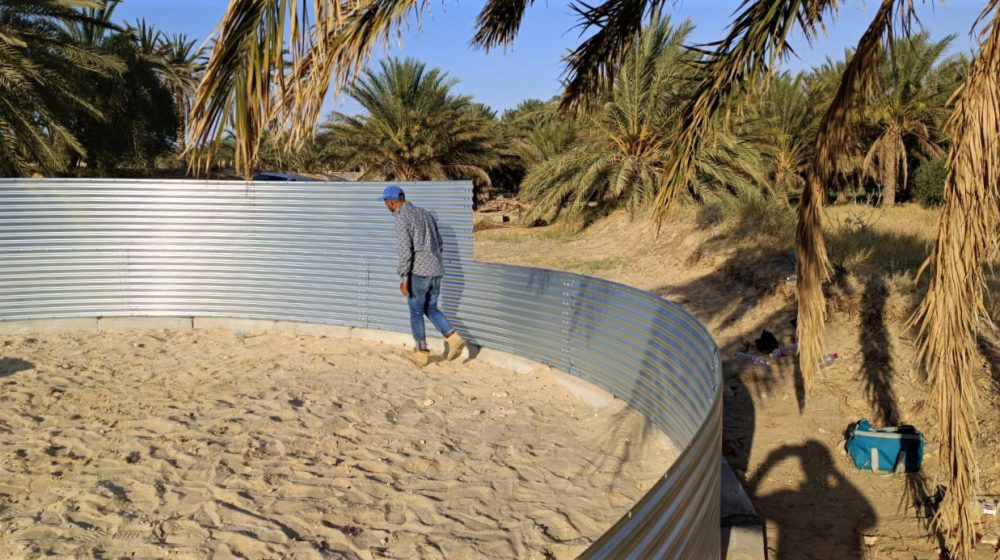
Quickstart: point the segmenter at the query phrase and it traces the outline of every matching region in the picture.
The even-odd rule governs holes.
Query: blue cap
[[[404,197],[404,192],[399,186],[391,185],[384,189],[383,194],[382,192],[381,200],[385,201],[394,200],[398,200]]]

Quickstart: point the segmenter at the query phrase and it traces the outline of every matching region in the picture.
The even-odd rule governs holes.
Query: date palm
[[[693,78],[691,53],[683,47],[694,27],[689,21],[673,27],[668,17],[657,18],[642,31],[617,71],[617,80],[599,98],[592,110],[581,116],[577,140],[566,149],[535,164],[525,176],[521,196],[533,205],[527,219],[545,218],[552,219],[562,214],[574,217],[619,206],[625,208],[634,216],[648,209],[662,180],[662,165],[677,129],[679,110],[688,95],[687,86]],[[703,144],[696,157],[697,172],[687,188],[695,198],[704,199],[722,191],[756,191],[765,181],[760,153],[748,144],[740,141],[729,131],[718,125],[711,132],[713,139]]]
[[[389,41],[412,18],[418,18],[430,5],[422,0],[363,0],[347,3],[330,0],[231,0],[216,35],[218,40],[210,58],[192,110],[192,137],[198,148],[191,151],[195,165],[203,163],[231,129],[236,134],[236,161],[245,174],[254,167],[263,131],[276,127],[286,131],[292,148],[313,134],[327,89],[347,87],[361,71],[376,46]],[[601,5],[574,4],[585,30],[594,30],[567,58],[568,71],[566,105],[586,102],[613,78],[615,69],[641,28],[645,17],[663,0],[621,2],[610,0]],[[473,43],[484,50],[511,44],[516,35],[525,11],[533,0],[489,0],[479,15]]]
[[[958,85],[956,73],[939,68],[940,58],[952,40],[953,36],[932,43],[925,32],[904,40],[896,41],[879,72],[878,83],[865,107],[865,123],[875,137],[865,157],[863,166],[864,174],[877,181],[881,188],[883,206],[894,206],[897,192],[908,182],[910,160],[914,157],[936,157],[944,152],[937,140],[936,124],[944,121],[947,101]],[[950,65],[951,61],[946,59],[944,66]]]
[[[564,152],[576,139],[579,133],[577,119],[559,113],[556,101],[526,100],[516,108],[505,112],[500,121],[503,138],[510,156],[527,168]]]
[[[171,91],[180,124],[177,137],[182,152],[187,132],[188,116],[191,110],[194,93],[203,73],[206,47],[184,34],[167,35],[141,19],[127,29],[136,41],[139,52],[152,64],[163,82]]]
[[[765,184],[770,185],[775,194],[783,198],[798,197],[805,182],[804,176],[810,158],[815,137],[816,113],[804,73],[793,76],[784,72],[770,81],[749,108],[748,123],[752,124],[751,136],[759,145],[764,154],[763,161],[767,178]]]
[[[1000,226],[1000,144],[994,141],[1000,134],[1000,0],[983,0],[984,9],[977,23],[979,43],[950,118],[949,172],[938,240],[928,261],[931,277],[930,289],[918,315],[920,357],[936,386],[941,417],[941,456],[949,486],[939,519],[959,555],[966,558],[975,536],[973,514],[974,442],[970,402],[977,392],[971,378],[976,362],[976,331],[984,314],[982,264]],[[288,130],[293,145],[311,134],[328,88],[347,85],[364,65],[376,45],[391,38],[411,18],[420,16],[430,4],[417,0],[362,0],[346,3],[324,0],[231,0],[194,106],[192,134],[200,146],[220,141],[229,129],[236,133],[236,158],[243,170],[252,168],[262,131],[276,124]],[[795,30],[811,41],[822,40],[821,30],[847,0],[743,0],[726,37],[705,49],[701,77],[683,114],[682,127],[665,160],[653,216],[663,221],[676,195],[686,190],[696,172],[696,155],[719,115],[735,105],[741,92],[752,89],[788,55],[787,38]],[[822,115],[799,206],[797,234],[799,359],[806,386],[818,372],[825,304],[822,287],[830,268],[822,233],[822,198],[850,144],[851,117],[873,85],[887,46],[896,33],[909,34],[914,0],[882,0],[848,62],[829,107]],[[645,16],[664,6],[664,0],[607,0],[602,3],[573,2],[586,38],[567,58],[568,72],[563,105],[584,104],[615,78],[615,69],[631,49]],[[488,0],[478,18],[473,44],[486,49],[511,43],[532,0]]]
[[[483,107],[472,102],[471,97],[453,94],[451,90],[457,82],[436,68],[428,69],[422,62],[391,59],[381,62],[379,69],[366,71],[346,92],[365,109],[362,115],[333,114],[323,128],[333,156],[347,167],[361,169],[363,179],[411,181],[420,180],[473,179],[482,187],[490,184],[488,169],[497,163],[495,133],[495,120]]]
[[[71,78],[81,72],[93,74],[122,71],[120,62],[68,37],[65,31],[67,25],[100,29],[103,23],[80,10],[94,7],[93,2],[66,0],[33,0],[0,3],[0,128],[0,174],[7,176],[25,175],[35,169],[48,173],[61,169],[65,162],[63,149],[84,154],[84,148],[68,127],[67,115],[70,110],[97,116],[100,112],[88,99],[87,86]]]
[[[93,47],[99,46],[108,38],[111,33],[123,30],[111,22],[120,0],[84,0],[75,2],[77,14],[75,17],[62,18],[61,22],[65,32],[69,39],[78,44]],[[59,2],[51,2],[55,4]]]
[[[183,34],[162,35],[158,43],[159,66],[161,77],[172,92],[180,123],[178,139],[182,151],[188,132],[188,115],[190,114],[196,89],[204,71],[205,46]]]

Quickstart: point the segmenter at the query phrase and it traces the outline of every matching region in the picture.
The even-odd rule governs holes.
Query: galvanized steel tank
[[[103,179],[99,180],[0,180],[0,321],[88,317],[220,317],[284,320],[408,332],[408,315],[398,293],[393,222],[378,196],[384,183],[264,183]],[[655,487],[581,556],[585,558],[654,558],[711,559],[720,557],[721,380],[717,346],[703,326],[682,308],[642,290],[577,274],[473,261],[472,188],[469,182],[403,183],[408,199],[436,214],[445,241],[447,270],[442,305],[460,331],[473,343],[539,361],[607,389],[646,416],[676,443],[681,455]]]

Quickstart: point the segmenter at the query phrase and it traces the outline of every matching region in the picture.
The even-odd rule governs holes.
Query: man
[[[442,277],[444,273],[442,254],[443,242],[434,219],[430,213],[406,201],[404,192],[397,186],[389,186],[383,190],[382,199],[389,210],[394,214],[399,261],[398,272],[401,278],[400,291],[408,300],[411,328],[416,346],[409,358],[420,367],[426,366],[430,361],[430,353],[427,347],[425,331],[424,316],[428,317],[445,338],[447,345],[446,359],[452,360],[459,356],[466,343],[452,327],[437,305]]]

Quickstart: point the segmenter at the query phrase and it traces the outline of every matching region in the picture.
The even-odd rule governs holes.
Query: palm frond
[[[311,136],[331,81],[338,89],[347,84],[363,68],[375,46],[392,38],[412,13],[419,19],[425,0],[368,0],[346,3],[329,0],[231,0],[216,34],[216,42],[194,100],[190,118],[192,167],[206,166],[228,130],[234,130],[236,140],[235,155],[237,166],[247,175],[255,165],[261,137],[265,129],[279,130],[287,135],[289,149],[299,146]]]
[[[954,557],[971,558],[980,512],[975,498],[977,476],[975,415],[978,392],[973,376],[980,364],[977,347],[977,334],[988,314],[984,304],[984,263],[1000,231],[1000,118],[1000,0],[990,0],[976,24],[984,23],[979,51],[972,62],[966,79],[955,101],[955,109],[949,123],[951,134],[944,202],[936,241],[924,267],[930,274],[930,287],[913,320],[918,327],[918,356],[934,385],[941,428],[940,445],[940,462],[947,475],[948,489],[936,518],[938,526],[950,539]]]
[[[599,4],[589,4],[582,0],[576,0],[571,7],[580,20],[579,27],[582,35],[596,29],[589,38],[585,40],[566,57],[566,75],[562,103],[564,109],[589,106],[596,98],[600,91],[613,83],[617,68],[631,49],[642,27],[645,16],[650,15],[653,22],[658,20],[664,0],[609,0]]]
[[[69,124],[77,115],[100,116],[85,78],[99,74],[121,72],[125,67],[118,58],[99,52],[96,44],[81,44],[68,37],[69,30],[76,26],[97,32],[111,27],[106,18],[95,11],[102,3],[83,0],[23,0],[5,3],[0,10],[0,113],[0,173],[7,176],[20,176],[36,170],[51,173],[65,168],[67,153],[83,153],[83,147],[70,130]]]
[[[662,162],[675,136],[678,111],[689,93],[687,86],[694,75],[692,54],[682,46],[692,29],[688,21],[674,27],[667,16],[647,24],[633,41],[633,47],[619,64],[616,80],[599,92],[600,105],[581,115],[580,133],[569,152],[554,155],[538,163],[526,175],[522,188],[522,198],[533,206],[529,219],[565,216],[573,219],[619,207],[627,209],[634,217],[648,208],[656,194],[655,184],[663,179]],[[705,198],[709,192],[730,192],[760,188],[766,179],[759,151],[749,143],[742,142],[717,119],[705,133],[706,140],[694,155],[694,179],[691,184],[694,198]]]
[[[797,25],[810,42],[822,28],[824,14],[837,10],[838,0],[744,0],[726,38],[707,46],[712,50],[701,50],[703,57],[700,63],[702,75],[682,115],[680,132],[665,162],[665,171],[652,214],[657,223],[662,223],[677,193],[682,192],[689,181],[694,168],[691,163],[704,133],[717,113],[722,112],[735,94],[741,91],[752,91],[757,83],[769,75],[776,63],[787,54],[787,37]]]
[[[534,0],[489,0],[483,8],[477,18],[476,23],[477,30],[471,43],[487,50],[497,46],[506,46],[511,44],[518,31],[526,9],[532,4]]]
[[[821,284],[829,278],[830,264],[822,231],[822,211],[825,186],[835,175],[849,138],[851,118],[859,92],[869,92],[879,68],[878,59],[884,52],[885,45],[892,43],[894,18],[898,15],[903,31],[908,32],[913,9],[908,0],[883,0],[872,21],[860,39],[857,47],[846,66],[836,94],[821,122],[816,141],[815,157],[809,172],[799,207],[796,235],[798,316],[799,363],[807,393],[819,369],[819,362],[823,349],[823,327],[825,320],[825,298]]]

